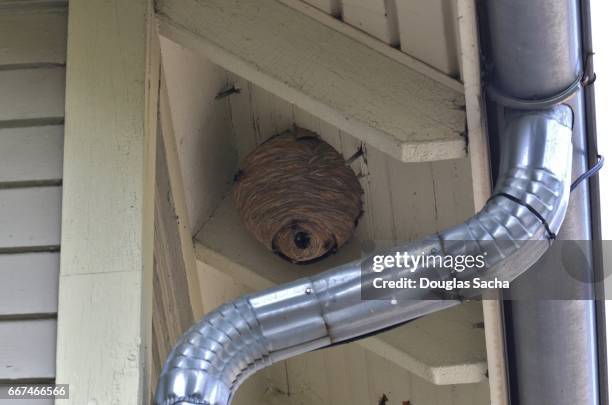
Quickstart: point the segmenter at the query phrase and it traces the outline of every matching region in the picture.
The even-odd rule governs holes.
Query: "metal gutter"
[[[516,280],[505,294],[504,316],[506,325],[511,403],[524,405],[537,404],[599,404],[596,318],[594,285],[588,281],[594,279],[591,244],[580,243],[586,260],[581,269],[570,269],[575,272],[582,271],[582,282],[571,277],[561,268],[548,265],[555,253],[549,252],[528,272]],[[593,119],[585,105],[586,95],[593,90],[583,84],[593,78],[589,66],[583,67],[583,55],[590,51],[590,32],[582,32],[581,15],[589,6],[574,0],[492,0],[484,3],[489,43],[486,54],[492,74],[493,85],[511,98],[536,100],[535,104],[563,93],[567,89],[573,89],[565,101],[574,112],[572,175],[575,179],[589,167],[589,152],[593,157],[594,145],[586,140],[593,129]],[[590,241],[592,237],[589,188],[585,182],[572,193],[565,221],[558,235],[558,240],[573,241]],[[498,98],[494,91],[488,103],[490,124],[504,125],[509,119],[507,98]],[[582,51],[582,44],[587,44],[587,52]],[[574,88],[576,82],[584,82],[579,86]]]

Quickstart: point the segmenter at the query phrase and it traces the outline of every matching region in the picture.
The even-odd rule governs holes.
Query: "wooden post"
[[[148,404],[151,330],[151,302],[153,255],[155,140],[159,75],[159,50],[151,0],[70,1],[68,46],[61,255],[56,382],[70,385],[70,399],[57,401],[58,404]]]

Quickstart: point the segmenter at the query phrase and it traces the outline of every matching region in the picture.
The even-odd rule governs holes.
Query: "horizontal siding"
[[[0,10],[12,10],[16,9],[21,10],[25,10],[29,8],[38,8],[61,7],[67,7],[68,3],[68,0],[0,0]]]
[[[0,183],[16,182],[59,180],[62,176],[63,148],[63,126],[41,126],[39,127],[13,128],[0,129]]]
[[[461,74],[458,23],[457,0],[300,0],[340,19],[345,23],[360,30],[381,41],[418,60],[457,81]],[[279,0],[290,5],[296,4],[296,0]],[[332,8],[335,3],[338,8]]]
[[[25,247],[32,248],[47,246],[58,246],[60,242],[61,187],[37,187],[35,188],[20,188],[0,189],[0,249],[12,249]]]
[[[6,254],[0,256],[0,316],[30,316],[44,314],[53,314],[57,312],[59,269],[59,252],[40,252],[38,253]]]
[[[4,321],[0,322],[0,380],[37,379],[52,379],[55,375],[56,323],[55,319],[40,319],[36,320],[24,320]]]
[[[23,10],[15,9],[4,10],[0,11],[0,65],[51,63],[64,64],[66,56],[66,45],[67,11],[65,7],[53,7],[51,8],[27,8]]]
[[[63,130],[67,25],[67,0],[0,0],[0,381],[5,384],[12,380],[17,384],[27,381],[54,381],[55,365],[59,270],[59,253],[61,213],[61,184],[63,160]],[[54,400],[19,400],[20,405],[52,405]],[[14,403],[14,400],[0,399],[0,405]]]
[[[11,70],[0,70],[0,117],[0,121],[30,120],[63,117],[64,113],[65,67],[46,67],[42,68]],[[0,126],[3,126],[1,121]]]

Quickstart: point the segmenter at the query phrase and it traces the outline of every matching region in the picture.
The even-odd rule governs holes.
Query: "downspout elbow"
[[[238,386],[248,377],[260,369],[294,355],[329,345],[331,341],[328,335],[319,302],[310,281],[306,279],[254,294],[241,297],[230,303],[225,304],[207,315],[184,334],[170,352],[162,370],[155,398],[157,405],[228,405]]]
[[[226,304],[206,316],[186,332],[175,345],[168,357],[162,370],[154,402],[159,405],[200,404],[228,404],[236,384],[247,376],[244,371],[248,369],[256,370],[271,364],[267,347],[262,330],[251,307],[245,299],[239,299],[231,303]]]

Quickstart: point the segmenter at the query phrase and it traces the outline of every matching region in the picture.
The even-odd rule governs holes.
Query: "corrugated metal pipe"
[[[365,335],[458,304],[460,299],[440,299],[440,290],[409,289],[389,290],[375,300],[362,300],[362,275],[369,277],[373,257],[367,257],[317,275],[243,297],[224,305],[206,316],[183,335],[171,352],[163,368],[157,389],[156,402],[161,405],[194,404],[221,405],[228,404],[239,385],[254,372],[275,362],[306,352]],[[486,255],[487,270],[480,276],[511,281],[531,266],[546,250],[562,223],[568,203],[572,149],[572,111],[568,106],[558,105],[545,110],[515,113],[504,130],[499,179],[493,195],[482,211],[464,223],[416,242],[392,250],[389,254],[400,252],[417,255],[423,252],[436,252],[443,255]],[[413,272],[398,267],[392,277],[421,278],[448,280],[455,277],[465,280],[475,277],[475,271],[451,272],[422,267]],[[458,290],[451,292],[458,298],[475,292]]]

